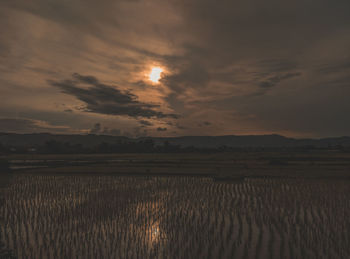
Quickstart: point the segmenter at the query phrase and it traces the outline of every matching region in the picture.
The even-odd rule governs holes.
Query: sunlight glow
[[[154,83],[158,83],[160,78],[161,78],[161,74],[163,71],[163,69],[159,67],[153,67],[149,75],[149,79]]]

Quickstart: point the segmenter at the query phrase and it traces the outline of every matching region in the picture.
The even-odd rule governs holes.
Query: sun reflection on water
[[[160,239],[161,235],[159,228],[159,226],[157,225],[153,225],[152,227],[151,225],[150,232],[150,239],[152,243],[158,243]]]

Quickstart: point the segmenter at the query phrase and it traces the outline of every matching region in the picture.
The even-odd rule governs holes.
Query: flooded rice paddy
[[[223,182],[214,181],[210,178],[190,177],[131,177],[79,175],[69,176],[15,174],[7,187],[2,189],[3,205],[0,209],[1,222],[0,229],[0,238],[5,247],[11,250],[19,258],[195,258],[350,258],[350,182],[345,180],[299,179],[257,179],[251,178],[239,181]]]

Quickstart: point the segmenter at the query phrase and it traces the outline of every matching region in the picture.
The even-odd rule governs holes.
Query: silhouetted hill
[[[208,136],[194,136],[172,137],[160,138],[162,137],[147,137],[134,139],[120,136],[96,135],[91,134],[87,135],[55,135],[46,133],[30,134],[0,133],[0,145],[10,147],[23,147],[27,148],[31,147],[42,146],[50,142],[65,143],[74,146],[78,145],[89,148],[104,144],[108,144],[113,145],[122,143],[124,144],[151,141],[157,146],[161,146],[165,144],[179,146],[183,148],[187,147],[204,148],[218,148],[222,147],[237,148],[259,148],[308,147],[323,148],[339,146],[350,147],[350,137],[343,137],[316,139],[301,139],[289,138],[278,135],[248,135]]]
[[[170,138],[153,138],[157,144],[160,144],[167,140],[171,144],[183,146],[192,146],[200,148],[216,148],[224,146],[241,148],[246,147],[275,147],[296,146],[297,144],[295,139],[288,138],[278,135],[243,135],[239,136],[231,135],[226,136],[189,136]]]
[[[130,140],[126,137],[119,136],[99,135],[87,134],[89,135],[55,135],[47,133],[29,134],[0,133],[0,144],[5,146],[20,147],[25,147],[40,146],[50,141],[55,141],[63,143],[69,143],[72,145],[81,145],[87,147],[92,147],[102,143],[108,143],[113,144]]]

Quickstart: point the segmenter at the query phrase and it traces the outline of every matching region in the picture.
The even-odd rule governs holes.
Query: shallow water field
[[[2,223],[0,227],[1,242],[19,258],[189,258],[350,258],[350,181],[343,180],[301,179],[257,179],[251,178],[240,181],[222,182],[214,181],[210,178],[190,177],[129,177],[107,176],[76,176],[33,175],[15,174],[9,186],[1,190],[4,200],[0,212]]]

